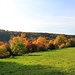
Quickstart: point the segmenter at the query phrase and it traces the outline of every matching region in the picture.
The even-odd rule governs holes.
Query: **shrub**
[[[26,53],[26,45],[19,41],[14,41],[16,42],[12,43],[11,50],[13,53],[13,55],[21,55]]]
[[[48,49],[53,50],[55,49],[55,45],[53,40],[50,40],[47,47]]]
[[[59,44],[59,48],[65,48],[65,44],[63,42],[60,46]]]
[[[70,41],[67,41],[66,43],[66,47],[71,47],[71,45]]]
[[[68,39],[68,41],[66,43],[66,47],[75,47],[75,38],[70,38],[72,39]]]
[[[48,47],[48,49],[53,50],[55,49],[55,45],[53,44],[49,44]]]
[[[37,47],[37,51],[46,51],[46,49],[45,45],[41,44],[38,44]]]
[[[27,49],[25,44],[26,38],[23,37],[26,35],[22,34],[20,35],[22,36],[16,36],[10,39],[9,41],[11,52],[12,53],[14,54],[12,55],[20,55],[25,54]]]
[[[10,54],[10,53],[7,49],[6,45],[1,45],[0,48],[0,58],[8,57]]]
[[[31,45],[26,45],[27,51],[27,53],[32,52],[32,50]]]
[[[9,44],[6,44],[6,46],[7,50],[11,53],[10,54],[9,56],[13,56],[13,54],[10,48]]]
[[[74,38],[69,41],[71,46],[71,47],[75,47],[75,39]]]
[[[33,52],[37,52],[37,45],[33,44],[31,44],[31,51]]]
[[[55,38],[54,43],[55,44],[59,46],[64,43],[65,44],[67,39],[65,35],[59,35]]]
[[[42,36],[38,37],[39,38],[31,43],[35,44],[37,47],[37,51],[45,51],[48,43],[48,39],[47,41],[45,37],[40,37]]]
[[[0,46],[4,44],[6,44],[2,41],[0,41]]]
[[[27,53],[32,52],[31,44],[32,45],[27,39],[24,43],[25,44],[27,49]]]

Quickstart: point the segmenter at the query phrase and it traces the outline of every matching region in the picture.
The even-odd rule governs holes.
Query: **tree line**
[[[7,42],[9,41],[12,36],[20,36],[21,33],[23,33],[27,35],[25,36],[29,41],[33,41],[34,37],[36,40],[39,36],[44,37],[48,40],[52,39],[52,40],[56,38],[58,34],[59,35],[60,34],[47,33],[40,33],[42,32],[39,33],[35,32],[37,33],[33,32],[26,32],[14,31],[2,30],[0,28],[0,41]],[[67,38],[75,38],[75,35],[66,35]]]
[[[51,40],[44,38],[46,37],[39,36],[39,37],[35,39],[35,38],[31,41],[26,38],[26,34],[25,33],[21,33],[21,34],[16,36],[12,36],[7,43],[6,43],[2,41],[0,41],[0,58],[8,57],[12,56],[23,55],[27,53],[35,52],[46,51],[50,50],[54,50],[62,48],[73,47],[75,47],[75,38],[67,38],[66,35],[60,34],[62,35],[58,35],[55,39],[49,39]]]

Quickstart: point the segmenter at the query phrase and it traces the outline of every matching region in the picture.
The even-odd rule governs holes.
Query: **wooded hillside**
[[[26,34],[26,38],[31,41],[34,39],[32,38],[36,39],[40,36],[45,37],[45,38],[50,40],[51,39],[55,39],[57,35],[58,35],[60,34],[47,33],[42,33],[30,32],[20,32],[14,31],[2,30],[0,28],[0,41],[7,42],[8,42],[11,37],[19,35],[22,33],[25,33]],[[66,35],[68,38],[72,38],[70,37],[75,38],[75,35]]]

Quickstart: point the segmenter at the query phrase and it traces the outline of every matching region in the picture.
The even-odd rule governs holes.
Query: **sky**
[[[75,0],[0,0],[0,29],[10,30],[13,31],[17,31],[32,32],[44,32],[51,33],[66,34],[71,34],[75,35]]]

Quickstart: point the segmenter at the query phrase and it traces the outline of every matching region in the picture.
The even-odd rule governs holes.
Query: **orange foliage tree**
[[[0,46],[6,44],[2,41],[0,41]]]
[[[0,58],[8,57],[10,54],[10,53],[7,48],[5,43],[1,41],[0,42]]]
[[[38,36],[38,39],[34,41],[33,40],[33,44],[37,45],[38,49],[38,51],[45,50],[47,46],[47,42],[46,38],[40,36],[39,38]]]
[[[27,39],[24,43],[27,47],[27,53],[32,52],[32,46],[31,48],[32,43],[30,43]]]

